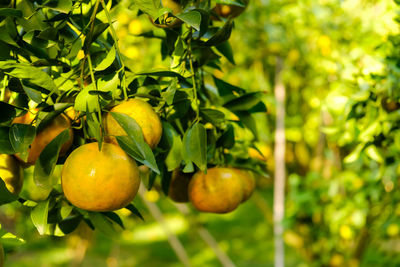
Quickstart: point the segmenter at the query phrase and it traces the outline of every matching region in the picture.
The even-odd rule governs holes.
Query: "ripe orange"
[[[11,193],[15,194],[19,194],[21,190],[23,183],[23,179],[22,170],[18,162],[13,156],[5,154],[0,154],[0,178],[4,181],[7,188]]]
[[[248,4],[248,0],[246,1],[244,1],[246,6],[245,7],[234,5],[217,4],[214,9],[214,10],[220,17],[227,18],[229,17],[234,18],[238,16],[242,13],[243,13],[245,9],[246,9]]]
[[[174,17],[169,17],[166,13],[163,17],[164,22],[162,24],[158,23],[155,23],[150,17],[150,21],[157,27],[162,28],[172,28],[180,26],[183,22],[181,20]],[[169,8],[172,10],[172,14],[175,15],[181,13],[182,9],[179,3],[173,0],[162,0],[162,6],[165,8]]]
[[[240,169],[235,169],[238,173],[240,177],[242,182],[243,192],[243,198],[242,203],[249,199],[253,193],[255,188],[255,181],[254,174],[252,171]]]
[[[23,162],[28,165],[33,165],[39,157],[44,148],[56,137],[64,130],[69,129],[70,138],[67,142],[63,144],[60,151],[60,155],[64,155],[72,144],[73,138],[73,131],[72,131],[69,118],[63,114],[61,114],[55,118],[39,132],[37,133],[35,138],[32,143],[29,150],[29,154],[27,159],[25,162],[18,154],[14,155]],[[28,112],[25,115],[15,118],[12,123],[30,124],[35,117],[35,113]]]
[[[67,199],[74,205],[82,209],[92,211],[113,211],[124,207],[130,203],[136,195],[140,184],[139,171],[135,161],[126,154],[120,147],[113,144],[103,143],[101,152],[99,151],[97,142],[83,145],[74,150],[67,159],[63,167],[61,175],[61,182],[64,193]]]
[[[194,175],[189,184],[189,198],[194,207],[200,211],[216,213],[226,213],[234,210],[243,200],[243,184],[240,175],[236,170],[232,168],[215,167],[207,170],[207,174],[200,171]]]
[[[181,203],[188,202],[189,200],[188,191],[188,187],[190,180],[193,175],[192,173],[184,173],[179,170],[180,169],[175,169],[172,174],[168,195],[173,201]]]
[[[117,112],[125,114],[129,116],[135,120],[142,130],[145,142],[153,149],[157,146],[161,138],[162,132],[162,126],[160,118],[157,114],[153,109],[151,105],[146,102],[139,99],[130,99],[127,101],[123,102],[111,109],[111,112]],[[114,136],[126,135],[126,133],[123,129],[113,117],[109,112],[105,117],[105,130],[106,134],[110,135],[106,140],[117,145],[118,144]]]

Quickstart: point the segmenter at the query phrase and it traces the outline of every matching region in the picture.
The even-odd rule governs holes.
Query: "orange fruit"
[[[22,170],[18,162],[13,156],[5,154],[0,154],[0,178],[4,181],[6,186],[8,190],[9,191],[14,194],[19,194],[21,190],[23,183],[23,179]]]
[[[236,170],[232,168],[215,167],[207,170],[206,174],[201,171],[197,172],[190,181],[188,190],[189,192],[189,198],[194,207],[199,211],[217,213],[226,213],[234,210],[243,200],[243,184],[240,175]]]
[[[188,191],[188,187],[190,180],[193,175],[193,173],[184,173],[179,170],[180,169],[175,169],[172,174],[168,195],[173,201],[181,203],[188,202],[189,200]]]
[[[116,112],[125,114],[129,116],[135,120],[142,130],[145,142],[153,149],[157,146],[161,138],[162,132],[162,126],[160,118],[157,114],[153,109],[151,105],[144,101],[139,99],[130,99],[116,106],[111,109],[111,112]],[[118,145],[118,143],[114,136],[128,135],[113,117],[109,112],[105,117],[105,131],[107,135],[111,135],[106,138],[107,141]]]
[[[64,155],[68,150],[72,144],[73,138],[73,132],[70,126],[71,126],[69,118],[63,114],[56,117],[38,133],[31,144],[28,157],[25,162],[18,154],[14,155],[23,162],[28,165],[34,165],[36,161],[39,157],[44,148],[56,137],[64,130],[69,129],[69,134],[70,138],[67,142],[63,144],[60,151],[60,155]],[[35,113],[28,112],[25,115],[15,118],[12,123],[30,124],[35,117]]]
[[[162,28],[172,28],[180,26],[182,24],[181,20],[174,17],[167,15],[169,14],[164,14],[162,20],[164,20],[163,23],[156,23],[149,17],[151,22],[157,27]],[[170,8],[172,10],[172,14],[175,15],[181,13],[182,9],[179,3],[173,0],[162,0],[162,7],[166,8]]]
[[[246,9],[248,4],[248,0],[246,1],[244,1],[246,6],[244,7],[235,5],[217,4],[213,10],[214,10],[216,14],[218,14],[219,17],[227,18],[229,17],[234,18],[238,16],[242,13],[243,13],[245,9]]]
[[[63,167],[61,175],[61,181],[63,192],[70,203],[82,209],[92,211],[113,211],[124,207],[130,203],[136,195],[140,184],[139,171],[135,161],[126,154],[120,147],[113,144],[103,143],[101,151],[99,151],[98,142],[82,145],[73,151],[68,157]]]
[[[242,182],[243,192],[243,198],[242,202],[244,202],[250,198],[254,191],[255,187],[255,181],[254,174],[252,171],[240,169],[236,169],[240,177]]]

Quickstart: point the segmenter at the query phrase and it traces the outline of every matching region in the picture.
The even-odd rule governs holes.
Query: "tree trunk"
[[[285,88],[282,79],[282,58],[277,57],[276,71],[275,76],[275,85],[274,90],[276,101],[276,120],[275,141],[274,156],[275,162],[274,185],[274,203],[273,207],[274,215],[274,232],[275,254],[275,267],[284,267],[284,257],[285,259],[283,236],[283,227],[282,222],[284,218],[285,190],[285,112]]]

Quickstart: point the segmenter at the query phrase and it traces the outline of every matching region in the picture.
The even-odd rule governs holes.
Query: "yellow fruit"
[[[170,16],[166,13],[161,20],[163,20],[162,23],[155,23],[150,17],[151,22],[157,27],[162,28],[172,28],[180,26],[183,22],[181,20],[174,17]],[[175,15],[181,13],[182,9],[179,3],[173,0],[162,0],[162,7],[166,8],[170,8],[172,10],[172,14]]]
[[[92,211],[113,211],[124,207],[130,203],[136,195],[140,184],[139,171],[135,161],[131,158],[118,146],[107,143],[103,143],[101,152],[99,151],[97,142],[83,145],[74,150],[67,159],[62,170],[61,179],[62,188],[67,199],[74,205],[82,209]]]
[[[157,146],[161,138],[162,132],[162,126],[161,121],[159,117],[150,104],[141,100],[137,99],[130,99],[127,101],[123,102],[111,109],[111,112],[116,112],[125,114],[129,116],[135,120],[142,130],[145,142],[153,149]],[[113,117],[109,112],[105,117],[105,128],[106,134],[111,136],[106,138],[107,141],[118,145],[118,144],[114,136],[118,136],[127,135],[123,129]]]
[[[254,191],[255,187],[255,180],[254,175],[252,171],[239,169],[234,169],[237,171],[242,182],[243,192],[243,198],[242,202],[244,202],[248,200],[250,198]]]
[[[71,126],[69,118],[63,114],[61,114],[55,118],[39,132],[36,135],[30,147],[28,157],[26,161],[21,158],[19,154],[14,155],[23,162],[28,165],[33,165],[39,157],[44,148],[55,138],[64,130],[69,129],[69,134],[70,138],[67,142],[63,144],[60,151],[60,155],[64,155],[72,144],[73,138],[73,132],[70,126]],[[30,124],[33,120],[35,116],[34,113],[29,112],[24,115],[16,118],[13,121],[13,123]]]
[[[0,178],[4,181],[6,186],[8,190],[9,191],[14,194],[19,194],[21,190],[23,183],[22,169],[20,167],[18,162],[13,156],[5,154],[0,154]]]
[[[168,195],[173,201],[181,203],[187,202],[189,201],[188,192],[188,187],[190,180],[193,175],[193,173],[184,173],[179,170],[180,169],[175,169],[172,174]]]
[[[192,178],[189,184],[189,198],[194,207],[199,211],[217,213],[226,213],[234,210],[243,200],[243,185],[240,176],[236,170],[231,168],[215,167],[207,170],[207,174],[201,171],[197,172]]]
[[[133,19],[129,24],[128,29],[129,33],[133,34],[134,35],[138,35],[142,33],[143,31],[143,29],[141,21],[137,19]]]
[[[245,9],[246,9],[248,4],[248,0],[246,1],[244,1],[245,7],[234,5],[217,4],[213,10],[214,10],[216,14],[220,17],[226,18],[231,17],[229,18],[234,18],[238,16],[242,13],[243,13]]]

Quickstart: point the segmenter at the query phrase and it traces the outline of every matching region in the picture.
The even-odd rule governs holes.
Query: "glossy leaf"
[[[33,223],[37,229],[40,235],[44,235],[46,233],[48,226],[47,221],[48,217],[49,205],[49,200],[42,202],[40,202],[36,207],[35,206],[31,212],[31,218]]]
[[[44,148],[35,164],[34,175],[34,180],[37,185],[45,188],[49,188],[53,186],[51,176],[53,172],[57,162],[60,150],[63,144],[68,141],[70,137],[69,133],[69,129],[67,129],[62,132],[55,138]]]

